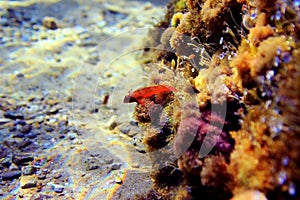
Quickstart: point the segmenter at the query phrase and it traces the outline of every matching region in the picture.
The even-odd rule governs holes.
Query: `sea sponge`
[[[232,182],[234,177],[230,174],[228,173],[227,169],[228,165],[226,161],[223,156],[215,155],[213,155],[204,160],[203,169],[202,167],[201,176],[201,181],[202,185],[205,185],[210,187],[217,188],[220,190],[225,193],[229,193],[230,189],[231,189],[228,183]]]
[[[291,44],[285,36],[282,36],[278,37],[270,37],[260,43],[259,47],[258,47],[256,55],[252,62],[251,67],[251,75],[254,76],[265,73],[267,70],[272,68],[273,66],[274,60],[279,51],[289,51],[291,48]]]
[[[268,126],[266,121],[269,112],[263,108],[259,106],[253,106],[247,115],[242,126],[242,130],[235,132],[231,132],[232,137],[235,139],[235,150],[231,153],[230,158],[231,161],[228,168],[229,172],[235,177],[236,184],[234,194],[240,189],[246,188],[251,189],[258,188],[265,191],[274,189],[276,185],[276,181],[274,175],[274,171],[276,171],[276,160],[271,159],[271,156],[269,150],[272,139],[268,137]]]
[[[255,46],[257,47],[258,46],[260,42],[273,35],[274,34],[274,30],[269,25],[267,26],[257,26],[249,30],[248,38],[251,43]]]

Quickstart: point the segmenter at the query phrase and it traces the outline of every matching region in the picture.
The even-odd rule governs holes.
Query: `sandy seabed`
[[[142,42],[147,35],[147,30],[163,16],[164,11],[161,6],[145,2],[93,0],[89,1],[73,0],[49,1],[41,0],[29,1],[0,1],[0,81],[2,86],[0,90],[0,170],[1,176],[0,199],[131,199],[137,194],[147,193],[152,184],[148,174],[150,167],[141,140],[141,131],[132,117],[133,107],[123,104],[123,98],[130,90],[145,84],[145,75],[138,62]]]

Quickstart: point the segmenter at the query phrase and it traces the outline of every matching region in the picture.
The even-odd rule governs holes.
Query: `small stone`
[[[37,133],[31,132],[26,135],[29,139],[33,139],[37,137]]]
[[[53,17],[51,17],[45,16],[43,19],[42,23],[44,27],[48,28],[49,29],[54,30],[58,28],[57,21],[58,20]]]
[[[124,134],[128,134],[130,131],[131,130],[129,126],[127,125],[123,125],[120,127],[120,131]]]
[[[12,163],[9,167],[9,169],[10,171],[19,170],[19,168],[16,164]]]
[[[45,131],[48,132],[53,132],[55,130],[52,126],[46,125],[45,127]]]
[[[21,175],[22,174],[20,170],[16,170],[14,171],[10,171],[2,173],[2,180],[11,180],[19,178]]]
[[[92,159],[90,159],[88,158],[85,162],[84,160],[86,170],[90,171],[88,170],[94,170],[99,168],[100,167],[98,162],[96,160]]]
[[[105,158],[104,161],[106,164],[112,164],[113,162],[113,158]]]
[[[138,151],[140,153],[145,154],[146,152],[146,150],[138,147],[137,146],[136,151]]]
[[[54,107],[53,107],[49,109],[46,113],[50,115],[51,114],[57,114],[59,111],[60,110]]]
[[[118,126],[117,122],[114,121],[110,123],[108,128],[110,129],[108,130],[113,130],[114,128]]]
[[[11,119],[15,120],[18,119],[24,119],[24,116],[21,112],[17,111],[6,111],[4,114],[5,117]]]
[[[17,165],[27,165],[29,161],[30,162],[34,160],[34,157],[32,155],[28,154],[16,154],[18,155],[14,155],[12,159],[13,163],[15,163]]]
[[[114,182],[118,184],[122,184],[123,182],[121,178],[119,177],[115,177]]]
[[[25,124],[27,125],[22,126],[20,131],[25,134],[30,132],[32,128],[33,127],[29,124]]]
[[[48,174],[49,170],[46,168],[42,170],[43,175],[44,174]]]
[[[72,139],[72,144],[75,145],[81,145],[83,142],[79,139],[74,139],[73,141]]]
[[[23,140],[18,143],[18,149],[22,149],[26,147],[27,147],[33,143],[33,142],[27,139]],[[28,163],[24,164],[24,165],[28,165],[26,164]]]
[[[22,189],[26,189],[33,188],[37,186],[37,183],[34,176],[22,176],[20,182],[21,187]]]
[[[34,167],[30,166],[24,166],[22,169],[23,175],[31,175],[35,173],[36,169]]]
[[[41,108],[37,105],[29,105],[27,109],[26,110],[27,112],[25,113],[32,114],[37,113],[39,110]]]
[[[17,119],[14,123],[15,124],[17,129],[20,130],[21,130],[22,126],[26,125],[26,121],[25,120],[21,120]]]
[[[42,174],[41,174],[36,177],[40,180],[42,180],[46,179],[46,175]]]
[[[121,164],[119,163],[120,164],[115,163],[111,165],[111,169],[113,170],[117,170],[121,168]]]
[[[86,170],[90,171],[91,170],[95,170],[99,168],[99,167],[100,166],[95,163],[88,163],[86,166]]]
[[[130,121],[130,123],[129,121],[130,125],[134,126],[138,126],[138,122],[134,121]]]
[[[40,123],[44,121],[44,116],[42,115],[38,116],[35,118],[35,120],[36,122]]]
[[[68,132],[67,134],[69,139],[72,140],[74,140],[75,139],[77,134],[74,132]]]
[[[0,125],[6,124],[7,123],[11,121],[10,119],[6,118],[0,118]]]
[[[64,189],[64,187],[60,185],[51,183],[48,183],[48,185],[50,185],[53,191],[57,193],[62,193]]]
[[[12,156],[6,156],[1,162],[2,165],[6,167],[9,167],[12,163]]]
[[[55,173],[53,177],[54,179],[58,179],[63,176],[62,175],[61,173]]]

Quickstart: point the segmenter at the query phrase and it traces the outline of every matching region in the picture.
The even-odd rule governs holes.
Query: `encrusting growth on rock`
[[[158,151],[166,145],[172,146],[166,153],[177,156],[173,162],[153,171],[152,176],[154,182],[153,191],[154,199],[243,199],[246,197],[264,199],[299,199],[300,177],[300,136],[299,116],[300,108],[300,80],[300,26],[299,22],[300,4],[298,0],[291,1],[231,0],[220,1],[206,0],[174,0],[169,3],[165,19],[156,25],[145,45],[154,47],[144,53],[143,60],[157,65],[150,65],[149,85],[167,85],[177,90],[165,96],[166,101],[157,101],[156,97],[151,100],[153,108],[158,109],[153,113],[159,113],[154,124],[148,108],[144,108],[141,100],[135,97],[132,101],[138,102],[134,115],[145,128],[145,136],[144,141],[149,151]],[[150,199],[151,193],[143,198],[136,199]],[[159,159],[154,157],[153,161],[154,165]]]

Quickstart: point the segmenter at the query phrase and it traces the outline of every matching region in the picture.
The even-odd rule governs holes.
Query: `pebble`
[[[36,187],[37,185],[37,184],[36,180],[32,179],[30,180],[27,181],[29,182],[26,182],[22,184],[21,185],[22,190],[23,189],[27,189]]]
[[[26,113],[30,114],[34,114],[38,112],[40,108],[39,107],[38,105],[29,105],[27,109],[25,109]]]
[[[16,164],[17,165],[25,165],[34,160],[34,157],[32,155],[28,154],[16,154],[18,155],[14,155],[12,159],[12,162]]]
[[[0,125],[6,124],[7,123],[11,121],[10,119],[4,118],[0,118]]]
[[[48,183],[48,185],[50,185],[53,191],[57,193],[62,193],[64,189],[65,188],[61,185],[56,184],[52,183]]]
[[[24,120],[20,120],[18,119],[14,121],[14,125],[15,124],[17,129],[20,130],[21,130],[22,126],[26,125],[26,121]]]
[[[99,169],[99,165],[95,163],[87,163],[86,168],[86,170],[91,171],[89,170],[94,170]]]
[[[134,126],[138,126],[138,122],[134,121],[130,121],[130,123],[129,121],[130,125]]]
[[[40,123],[44,121],[44,116],[42,115],[38,116],[35,118],[35,120],[36,122]]]
[[[6,167],[9,167],[12,163],[12,156],[6,156],[1,162],[2,165]]]
[[[118,163],[120,164],[115,163],[111,165],[111,169],[114,170],[116,170],[120,169],[122,164]]]
[[[13,171],[3,172],[2,175],[2,180],[11,180],[19,178],[21,175],[22,174],[20,170],[15,170]]]
[[[58,20],[53,17],[51,17],[45,16],[42,21],[43,26],[49,29],[54,30],[58,28],[57,21]]]
[[[78,139],[74,139],[73,141],[72,139],[72,144],[75,145],[81,145],[83,142],[82,141]]]
[[[96,160],[92,159],[90,159],[88,158],[85,162],[85,166],[86,170],[90,171],[88,170],[94,170],[99,168],[100,167],[98,162]]]
[[[104,161],[106,164],[112,164],[113,162],[113,158],[105,158]]]
[[[37,137],[37,133],[31,132],[27,134],[27,136],[29,139],[33,139]]]
[[[29,124],[25,124],[27,125],[22,126],[20,131],[25,134],[30,132],[32,130],[32,126]]]
[[[33,143],[32,141],[28,140],[27,141],[26,139],[18,143],[18,149],[22,149],[29,146]],[[25,163],[22,165],[26,165],[29,163]]]
[[[15,120],[18,119],[24,119],[24,116],[21,112],[17,111],[9,111],[11,110],[7,111],[4,113],[4,117]]]
[[[118,184],[122,184],[123,182],[121,178],[119,177],[115,177],[114,182]]]
[[[74,140],[75,139],[77,134],[74,132],[68,132],[67,134],[69,139],[72,140]]]
[[[36,177],[34,176],[22,176],[20,180],[20,185],[22,189],[26,189],[36,187],[37,185]]]
[[[120,131],[124,134],[128,134],[130,131],[131,130],[129,126],[127,125],[123,125],[120,127]]]
[[[54,127],[47,125],[45,127],[45,131],[47,132],[51,132],[55,130]]]
[[[46,175],[42,174],[41,174],[36,177],[40,180],[42,180],[46,179]]]
[[[114,121],[110,123],[108,127],[110,129],[108,130],[113,130],[114,128],[118,126],[117,122]]]
[[[19,170],[19,168],[16,164],[12,163],[9,167],[9,169],[10,171]]]
[[[57,114],[59,111],[59,109],[54,107],[51,108],[45,113],[50,115],[53,114]]]
[[[35,173],[36,169],[34,167],[30,166],[24,166],[22,169],[23,175],[31,175]]]
[[[58,179],[63,176],[62,175],[61,173],[55,173],[53,177],[54,179]]]
[[[146,152],[146,150],[138,147],[137,146],[136,151],[138,151],[140,153],[145,154]]]

